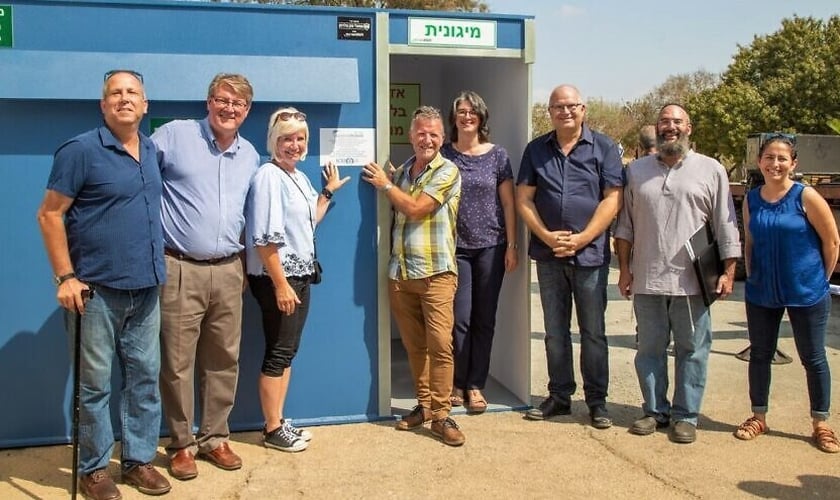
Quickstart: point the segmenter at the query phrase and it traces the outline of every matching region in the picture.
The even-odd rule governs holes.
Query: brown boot
[[[119,500],[123,497],[112,479],[108,474],[105,469],[98,469],[89,474],[82,476],[79,480],[79,488],[82,494],[86,497],[93,500]]]
[[[459,446],[463,445],[466,438],[453,419],[446,417],[448,418],[433,421],[431,425],[431,430],[432,434],[441,439],[446,445],[453,446]]]
[[[431,421],[431,410],[420,405],[416,405],[410,414],[404,417],[396,423],[396,430],[410,430],[421,426],[426,422]]]

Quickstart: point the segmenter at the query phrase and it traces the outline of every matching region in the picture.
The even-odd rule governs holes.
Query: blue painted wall
[[[187,2],[25,0],[8,2],[13,4],[14,46],[0,50],[0,236],[0,448],[67,442],[70,434],[71,365],[68,344],[35,214],[42,200],[54,150],[65,140],[102,123],[98,105],[103,72],[116,67],[134,68],[144,74],[151,108],[140,129],[149,134],[149,118],[204,118],[207,84],[217,72],[242,72],[255,87],[255,103],[241,131],[264,155],[268,115],[281,104],[293,104],[307,113],[310,130],[310,154],[300,167],[320,186],[318,128],[389,126],[376,123],[375,10],[310,8]],[[324,267],[324,283],[313,288],[312,303],[285,410],[286,415],[306,424],[379,419],[377,322],[376,195],[360,178],[357,166],[341,171],[352,179],[334,198],[334,206],[317,231],[319,257]],[[263,426],[256,385],[264,344],[257,305],[246,291],[239,388],[231,422],[232,430],[254,430]],[[371,41],[346,41],[336,39],[337,16],[369,17],[374,27]],[[522,20],[509,16],[499,17],[499,47],[522,48]],[[407,11],[392,13],[391,43],[405,43]]]
[[[145,74],[150,101],[149,117],[204,118],[206,89],[214,73],[239,70],[253,81],[256,102],[241,132],[264,154],[268,115],[281,104],[290,103],[307,112],[311,132],[310,155],[301,168],[320,186],[318,129],[322,127],[375,127],[373,42],[336,40],[336,11],[164,3],[154,4],[32,1],[14,3],[14,48],[0,50],[0,107],[0,207],[2,211],[0,255],[0,373],[0,447],[65,442],[70,432],[71,366],[67,341],[35,215],[44,193],[54,150],[66,139],[101,124],[98,102],[103,71],[115,67],[133,67]],[[377,417],[377,315],[374,193],[359,183],[357,168],[344,168],[353,180],[335,196],[335,205],[318,230],[319,256],[325,268],[324,283],[313,288],[313,303],[295,369],[285,413],[301,421],[359,420]],[[231,421],[233,429],[257,429],[262,425],[256,386],[263,346],[258,307],[247,291],[239,390]],[[176,63],[181,55],[204,54],[202,68]],[[11,60],[29,67],[13,72]],[[148,116],[141,128],[149,133]],[[337,93],[347,102],[335,102]]]

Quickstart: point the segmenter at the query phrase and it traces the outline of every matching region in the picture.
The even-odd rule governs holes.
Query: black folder
[[[708,220],[701,228],[696,231],[685,245],[690,257],[699,282],[703,299],[705,305],[710,306],[718,297],[716,291],[718,279],[723,272],[723,265],[717,243]]]

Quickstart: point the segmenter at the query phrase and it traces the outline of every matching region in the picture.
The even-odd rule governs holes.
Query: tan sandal
[[[452,392],[450,396],[450,402],[452,407],[456,407],[464,405],[464,394],[463,389],[453,388]]]
[[[747,441],[753,439],[759,435],[764,434],[769,430],[766,424],[754,416],[744,421],[733,433],[736,438]]]
[[[840,442],[833,431],[827,427],[819,427],[814,429],[812,437],[813,437],[816,447],[821,451],[828,453],[835,453],[840,452]]]
[[[487,402],[479,389],[470,389],[468,392],[468,398],[467,402],[465,406],[469,413],[478,414],[485,412],[488,406]]]

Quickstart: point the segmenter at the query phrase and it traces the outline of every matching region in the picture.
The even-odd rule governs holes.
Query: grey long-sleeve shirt
[[[632,294],[695,295],[702,293],[684,243],[710,219],[722,259],[740,257],[741,251],[735,208],[730,194],[726,171],[715,159],[690,151],[680,162],[669,168],[654,155],[643,157],[631,163],[626,169],[626,182],[624,193],[624,206],[620,214],[614,238],[630,241],[633,247],[630,266],[633,277]]]

